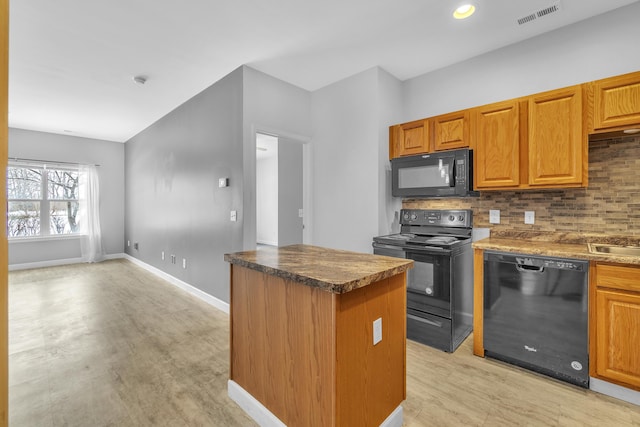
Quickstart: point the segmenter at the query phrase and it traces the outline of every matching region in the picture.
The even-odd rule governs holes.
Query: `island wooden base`
[[[402,422],[402,411],[398,409],[406,394],[406,272],[346,293],[338,294],[236,265],[231,265],[231,339],[230,388],[244,390],[285,425],[296,426],[379,426],[393,414]],[[373,345],[373,321],[382,318],[382,341]]]

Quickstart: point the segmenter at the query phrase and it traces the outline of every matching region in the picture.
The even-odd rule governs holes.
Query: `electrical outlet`
[[[163,250],[161,253],[161,258],[164,262],[165,258],[165,253]]]
[[[298,216],[299,218],[303,218],[303,209],[298,209]]]
[[[525,211],[524,216],[524,223],[527,224],[534,224],[535,222],[535,212],[533,211]]]
[[[131,244],[130,240],[127,240],[127,247],[130,247],[131,245]]]
[[[377,318],[373,323],[373,345],[375,345],[381,341],[382,339],[382,318]]]
[[[218,184],[220,189],[228,186],[228,178],[219,178]]]
[[[185,269],[187,268],[187,262],[186,258],[183,258],[182,266],[184,270]]]
[[[500,210],[490,210],[489,213],[489,222],[492,224],[500,224]]]

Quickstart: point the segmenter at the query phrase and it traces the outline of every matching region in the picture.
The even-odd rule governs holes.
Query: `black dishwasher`
[[[588,261],[485,251],[484,256],[484,347],[486,356],[510,363],[584,387],[589,387],[588,351]]]

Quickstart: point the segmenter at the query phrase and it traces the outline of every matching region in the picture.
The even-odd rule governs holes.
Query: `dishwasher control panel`
[[[517,265],[525,266],[529,266],[542,267],[554,269],[570,270],[583,271],[584,262],[574,262],[569,260],[557,259],[542,258],[528,257],[524,257],[516,256],[515,261]]]

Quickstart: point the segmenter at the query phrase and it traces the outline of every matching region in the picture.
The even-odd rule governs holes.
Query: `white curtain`
[[[98,262],[103,260],[105,252],[103,248],[101,234],[99,210],[99,180],[96,166],[92,165],[81,165],[80,170],[79,195],[81,199],[80,213],[81,225],[84,234],[81,240],[81,251],[83,262]]]

